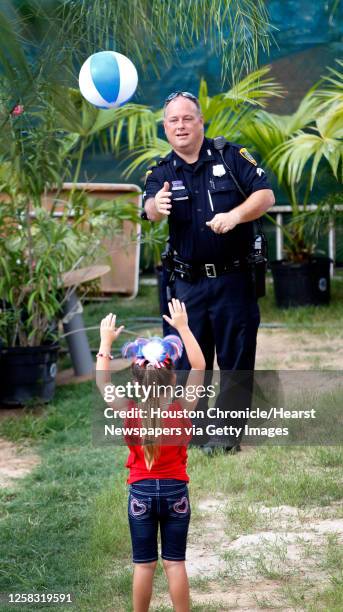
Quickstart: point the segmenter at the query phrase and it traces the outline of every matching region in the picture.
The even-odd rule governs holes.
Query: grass
[[[254,452],[232,455],[229,460],[225,453],[220,452],[211,458],[205,457],[197,448],[192,450],[189,460],[189,468],[192,475],[192,492],[195,497],[203,496],[203,491],[207,491],[208,496],[215,495],[220,491],[221,495],[226,499],[233,499],[242,506],[248,503],[261,502],[268,506],[293,505],[301,508],[310,505],[323,506],[342,497],[340,489],[337,484],[341,471],[341,465],[336,466],[329,470],[325,467],[318,466],[313,470],[313,459],[318,451],[316,447],[301,448],[293,447],[285,448],[273,447],[271,448],[256,448]],[[239,525],[246,520],[246,510],[244,510],[245,516],[239,518]]]
[[[341,543],[338,539],[336,534],[328,534],[326,538],[326,543],[323,548],[322,555],[318,562],[319,567],[324,570],[327,576],[327,582],[315,583],[308,581],[304,581],[302,585],[288,584],[283,590],[283,595],[288,601],[294,605],[295,609],[300,608],[306,610],[306,612],[340,612],[343,608],[343,551]],[[312,548],[310,551],[312,557],[319,553]]]
[[[39,413],[28,409],[23,418],[0,420],[0,435],[16,441],[24,439],[33,443],[41,454],[42,462],[16,489],[3,491],[1,495],[2,512],[0,542],[3,563],[0,578],[0,591],[72,591],[77,599],[76,609],[82,611],[96,611],[101,600],[101,610],[130,610],[131,568],[129,538],[126,516],[126,495],[124,462],[126,448],[93,448],[90,439],[90,419],[92,399],[92,382],[58,389],[54,403]],[[229,528],[241,533],[256,530],[256,514],[247,509],[259,502],[269,506],[286,504],[304,507],[315,505],[327,505],[341,497],[341,492],[337,483],[343,460],[342,450],[316,448],[298,449],[260,448],[252,452],[228,456],[221,452],[209,459],[196,448],[190,450],[189,471],[192,476],[191,493],[194,503],[205,496],[222,496],[232,501],[226,516]],[[159,590],[166,592],[165,580],[160,573],[157,583]],[[265,572],[269,571],[265,561]]]
[[[340,322],[343,316],[343,286],[341,272],[331,283],[331,301],[329,305],[317,306],[307,306],[285,309],[280,309],[276,307],[272,283],[267,283],[267,295],[259,301],[262,323],[280,323],[290,328],[299,328],[316,333],[323,333],[335,335],[341,328]]]
[[[157,318],[154,326],[154,333],[162,334],[162,326],[160,320],[157,286],[141,285],[138,294],[134,299],[122,297],[118,295],[112,296],[110,300],[84,303],[83,315],[90,347],[96,351],[98,347],[98,327],[101,319],[110,312],[114,312],[117,316],[117,323],[126,325],[121,337],[123,343],[128,340],[137,336],[149,334],[152,324],[148,322],[147,318]],[[267,295],[259,301],[262,324],[273,324],[285,326],[289,329],[298,329],[317,334],[325,334],[326,338],[335,337],[342,334],[340,322],[343,317],[343,283],[340,279],[342,275],[332,282],[332,299],[330,304],[326,306],[313,306],[285,309],[276,308],[272,283],[267,283]],[[71,367],[71,361],[68,355],[63,355],[59,361],[61,369]],[[119,356],[120,341],[114,352]],[[64,339],[61,344],[65,349],[67,345]],[[312,369],[320,365],[313,362]],[[269,369],[274,369],[272,360]]]
[[[332,281],[332,300],[328,306],[313,306],[285,309],[276,308],[272,283],[267,283],[267,295],[259,301],[262,323],[279,323],[291,327],[300,327],[309,331],[321,333],[324,329],[328,333],[332,328],[334,336],[341,327],[340,322],[343,316],[343,282],[337,279]],[[98,302],[89,302],[84,305],[84,319],[86,327],[97,327],[102,318],[111,311],[116,313],[118,323],[125,324],[126,330],[135,333],[137,329],[143,329],[146,323],[140,322],[137,318],[155,317],[159,318],[157,286],[141,285],[138,295],[134,300],[116,295],[112,297],[110,301]],[[97,347],[98,341],[98,330],[89,330],[88,335],[91,347]],[[123,334],[122,338],[126,340],[129,336]]]
[[[124,449],[114,449],[93,448],[90,442],[89,422],[91,402],[91,385],[87,383],[77,387],[60,389],[57,394],[55,403],[39,416],[28,411],[23,419],[6,419],[1,422],[0,433],[14,440],[26,438],[37,444],[43,462],[23,483],[20,488],[1,492],[2,513],[0,543],[2,554],[2,568],[0,576],[0,591],[72,591],[78,599],[78,610],[95,610],[95,600],[106,593],[108,601],[117,599],[120,604],[124,592],[126,601],[130,590],[131,572],[129,558],[127,526],[125,519],[125,484],[122,464],[125,453]],[[118,572],[109,578],[106,574],[109,566],[113,566],[113,557],[121,560]],[[126,553],[129,570],[122,570],[122,561]],[[55,417],[50,419],[50,409]]]
[[[235,502],[231,502],[225,510],[225,515],[228,527],[227,528],[227,532],[233,539],[240,535],[247,534],[252,532],[263,526],[264,522],[262,519],[261,515],[254,506],[249,506],[238,504]]]
[[[84,318],[86,327],[98,326],[101,319],[110,312],[114,312],[117,316],[117,324],[124,324],[126,330],[135,333],[137,329],[144,328],[144,322],[139,321],[140,318],[159,317],[158,295],[156,286],[150,286],[142,285],[137,296],[134,300],[129,298],[124,298],[117,295],[111,297],[111,301],[101,302],[90,302],[84,306]],[[88,332],[90,345],[97,347],[98,341],[98,330],[92,330]],[[132,337],[123,332],[122,337],[124,342]]]
[[[126,518],[126,477],[124,465],[127,450],[122,447],[94,447],[91,436],[94,382],[58,389],[54,400],[50,405],[27,408],[21,417],[0,419],[0,435],[15,442],[26,441],[41,455],[41,464],[15,487],[0,490],[0,544],[2,561],[0,573],[0,592],[16,591],[61,592],[74,592],[76,602],[73,608],[79,612],[110,611],[131,611],[131,583],[132,575],[128,526]],[[343,462],[342,447],[263,447],[230,456],[220,452],[212,457],[204,456],[199,449],[193,448],[189,451],[190,490],[194,506],[193,521],[199,520],[196,502],[205,497],[220,497],[228,502],[225,518],[227,531],[233,534],[250,533],[257,529],[266,529],[254,510],[257,504],[268,506],[291,505],[300,508],[328,506],[342,497],[339,485]],[[111,302],[86,304],[84,316],[87,327],[97,325],[102,317],[110,311],[117,313],[118,322],[124,322],[134,333],[140,324],[134,317],[158,316],[156,287],[143,286],[134,301],[116,297]],[[341,558],[337,552],[337,542],[330,540],[323,554],[323,566],[330,579],[321,591],[312,595],[308,610],[342,610],[343,589],[340,570]],[[269,286],[269,296],[260,302],[263,321],[280,321],[292,325],[306,320],[310,311],[306,308],[279,312],[273,305]],[[336,325],[343,309],[335,300],[329,307],[315,310],[311,322],[325,326]],[[211,606],[195,604],[191,610],[214,612],[222,610],[219,604]],[[157,591],[166,593],[166,583],[160,567],[156,582]],[[301,599],[300,587],[292,589],[287,583],[289,600]],[[204,593],[207,581],[191,580],[193,589]],[[334,283],[334,297],[343,296],[343,283]],[[94,331],[90,336],[91,345],[98,343],[98,332]],[[158,611],[171,611],[171,606],[159,606]],[[264,572],[273,571],[264,559]],[[227,563],[233,565],[240,559],[228,558]],[[62,612],[70,607],[58,606]]]

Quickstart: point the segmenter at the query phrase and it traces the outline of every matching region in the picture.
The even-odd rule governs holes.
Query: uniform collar
[[[211,162],[215,161],[215,157],[212,144],[210,140],[206,138],[204,138],[201,148],[199,152],[199,156],[197,162],[196,169],[205,162]],[[172,161],[174,168],[177,169],[187,164],[181,157],[179,157],[177,153],[173,150],[166,158]]]

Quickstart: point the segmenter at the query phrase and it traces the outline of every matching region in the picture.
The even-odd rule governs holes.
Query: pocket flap
[[[211,188],[208,190],[212,193],[217,193],[222,191],[226,191],[235,190],[236,186],[232,180],[228,179],[226,180],[218,181],[217,179],[215,182],[215,188]]]

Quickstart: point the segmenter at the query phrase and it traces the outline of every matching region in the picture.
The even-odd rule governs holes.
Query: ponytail
[[[171,383],[173,368],[171,360],[165,364],[165,368],[156,368],[152,363],[146,363],[142,366],[135,363],[132,366],[134,378],[143,386],[150,391],[143,408],[146,416],[142,418],[142,426],[147,429],[154,429],[161,427],[162,418],[157,414],[160,407],[159,400],[159,395],[156,391],[160,385],[165,387]],[[142,448],[144,455],[146,467],[150,471],[155,462],[159,457],[161,450],[161,438],[154,435],[145,435],[142,440]]]
[[[155,428],[160,427],[161,418],[156,414],[159,407],[159,397],[154,394],[151,390],[146,402],[146,416],[143,420],[143,427],[157,429]],[[143,449],[146,466],[149,471],[150,471],[154,463],[158,458],[160,454],[160,441],[153,436],[143,436]],[[154,366],[150,364],[147,364],[143,381],[145,388],[149,388],[153,390],[156,384],[158,376],[156,376],[157,372]],[[152,416],[153,410],[155,414]]]

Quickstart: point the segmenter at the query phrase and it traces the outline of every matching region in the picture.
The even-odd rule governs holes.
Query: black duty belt
[[[247,261],[243,259],[236,259],[226,263],[218,263],[190,264],[179,259],[179,257],[173,257],[173,272],[178,276],[186,280],[193,280],[200,277],[215,278],[218,276],[232,272],[242,270],[247,270]]]

